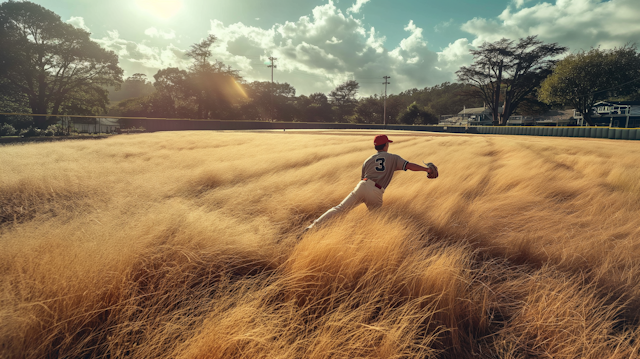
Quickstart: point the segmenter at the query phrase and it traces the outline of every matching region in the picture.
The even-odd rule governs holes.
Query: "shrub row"
[[[0,126],[0,136],[14,136],[18,135],[22,137],[50,136],[60,136],[65,135],[64,128],[59,124],[50,125],[47,129],[42,130],[34,127],[30,127],[17,131],[11,124],[5,123]]]
[[[540,127],[518,126],[488,126],[484,127],[476,127],[477,133],[482,134],[495,134],[518,135],[543,136],[571,137],[607,138],[611,139],[640,140],[640,128],[620,128],[598,127]]]

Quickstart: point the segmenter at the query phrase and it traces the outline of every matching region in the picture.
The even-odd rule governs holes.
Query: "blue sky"
[[[391,76],[389,91],[395,93],[412,88],[421,88],[455,80],[455,70],[473,61],[468,51],[487,41],[494,41],[504,37],[515,39],[536,34],[544,41],[557,42],[575,51],[592,47],[610,48],[632,42],[640,42],[640,0],[562,0],[543,2],[532,0],[498,0],[484,1],[462,0],[435,1],[429,0],[324,0],[114,0],[102,2],[87,0],[33,0],[56,13],[65,21],[89,31],[94,40],[117,53],[126,76],[139,72],[152,76],[161,68],[172,66],[186,68],[190,64],[183,54],[190,46],[212,33],[220,39],[212,48],[215,58],[237,68],[247,81],[270,79],[270,71],[263,62],[271,55],[278,58],[275,80],[292,84],[299,94],[327,92],[346,80],[355,79],[361,83],[361,96],[382,92],[382,76]]]

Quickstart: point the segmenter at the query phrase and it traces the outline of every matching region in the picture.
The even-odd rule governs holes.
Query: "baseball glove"
[[[437,167],[432,163],[425,163],[426,167],[429,169],[427,177],[431,179],[437,178],[439,174],[438,171]]]

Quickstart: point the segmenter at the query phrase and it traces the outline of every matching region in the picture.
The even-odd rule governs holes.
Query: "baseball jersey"
[[[366,178],[373,181],[377,184],[384,188],[386,188],[392,179],[394,171],[401,170],[406,171],[406,167],[409,162],[404,160],[400,156],[386,152],[379,152],[373,155],[365,161],[362,167],[362,174],[361,179]]]

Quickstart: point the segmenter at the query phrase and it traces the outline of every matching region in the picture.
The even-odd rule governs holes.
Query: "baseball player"
[[[303,233],[313,228],[322,224],[331,218],[340,213],[347,211],[364,202],[369,210],[377,209],[382,206],[383,200],[383,194],[386,188],[391,181],[395,171],[401,170],[422,171],[427,172],[429,178],[438,178],[438,172],[437,167],[431,163],[426,164],[426,167],[411,163],[394,154],[388,153],[389,143],[393,142],[385,135],[377,135],[374,139],[374,144],[375,148],[378,152],[370,157],[363,163],[362,170],[361,179],[353,191],[338,205],[330,209],[317,219],[310,225],[304,229]]]

